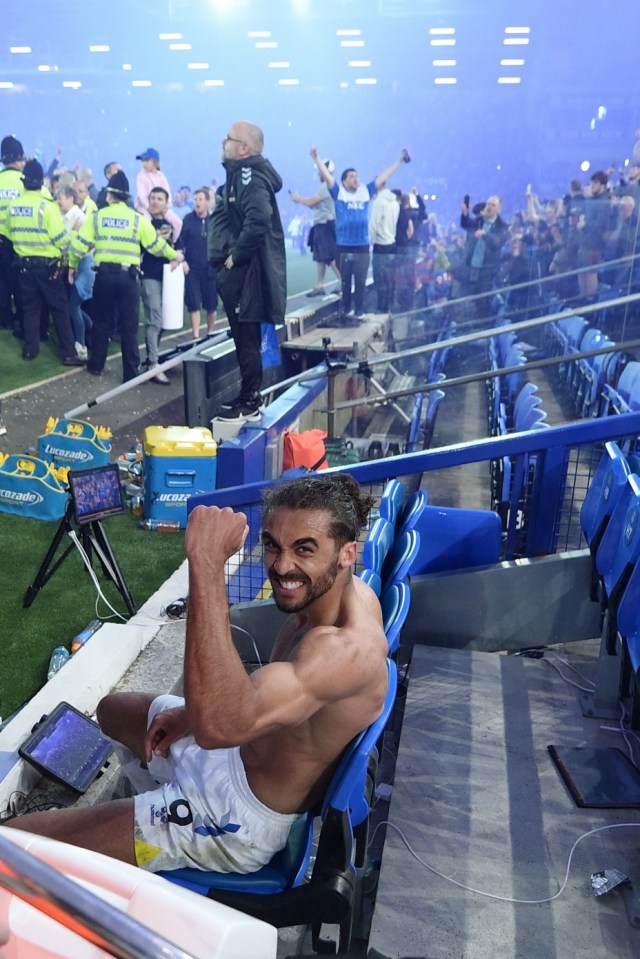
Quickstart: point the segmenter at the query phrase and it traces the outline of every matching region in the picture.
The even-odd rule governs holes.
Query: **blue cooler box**
[[[205,428],[171,427],[152,426],[145,429],[143,438],[144,517],[159,520],[179,520],[182,528],[187,526],[187,501],[190,496],[213,491],[216,487],[217,447],[210,430]]]

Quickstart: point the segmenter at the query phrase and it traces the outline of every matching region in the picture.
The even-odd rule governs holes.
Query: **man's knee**
[[[101,699],[96,710],[97,721],[103,733],[108,736],[121,742],[125,742],[124,733],[128,734],[127,739],[142,736],[146,733],[149,708],[155,696],[150,694],[136,693],[110,693]]]

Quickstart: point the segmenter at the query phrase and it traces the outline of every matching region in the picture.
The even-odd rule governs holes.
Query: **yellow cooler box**
[[[213,491],[216,487],[217,447],[210,430],[205,428],[171,427],[152,426],[144,430],[143,441],[144,517],[161,520],[179,520],[182,528],[187,525],[187,501],[190,496]]]

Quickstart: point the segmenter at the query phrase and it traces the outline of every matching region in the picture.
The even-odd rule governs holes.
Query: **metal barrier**
[[[582,421],[545,430],[512,434],[333,469],[329,473],[348,472],[378,498],[387,479],[399,477],[410,489],[420,486],[429,491],[429,472],[486,462],[488,480],[491,462],[508,460],[514,477],[522,477],[522,485],[512,484],[505,502],[504,531],[501,560],[509,560],[577,549],[581,544],[579,517],[580,507],[599,461],[602,443],[614,439],[626,450],[635,449],[640,432],[640,412]],[[272,486],[272,482],[236,487],[190,498],[188,511],[199,505],[229,506],[246,513],[250,530],[242,559],[233,558],[228,567],[229,603],[245,602],[266,596],[260,536],[262,490]]]

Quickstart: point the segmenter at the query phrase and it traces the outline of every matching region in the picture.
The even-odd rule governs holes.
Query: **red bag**
[[[320,470],[327,469],[328,465],[324,440],[327,436],[326,432],[319,429],[310,429],[301,433],[285,430],[283,437],[283,471],[297,467],[305,467],[311,470]]]

